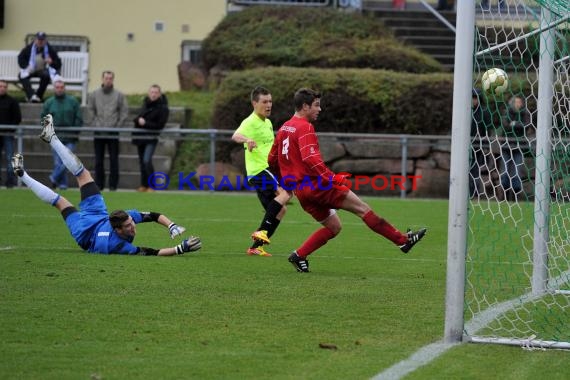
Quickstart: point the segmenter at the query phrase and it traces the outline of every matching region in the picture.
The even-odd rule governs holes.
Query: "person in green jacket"
[[[83,126],[83,119],[80,105],[76,98],[66,93],[65,84],[62,80],[56,80],[53,85],[54,87],[54,96],[47,99],[44,103],[41,115],[42,118],[49,114],[53,116],[54,123],[58,128],[73,127],[79,127]],[[59,156],[53,150],[54,168],[49,177],[53,189],[58,187],[64,191],[68,186],[66,168]],[[65,132],[60,130],[61,142],[74,153],[78,140],[79,131],[69,131]]]

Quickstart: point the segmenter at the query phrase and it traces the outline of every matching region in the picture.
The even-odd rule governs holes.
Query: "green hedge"
[[[213,127],[220,129],[235,129],[243,119],[252,112],[249,96],[251,89],[258,85],[263,85],[273,93],[273,110],[271,119],[276,129],[294,113],[293,94],[299,87],[309,87],[322,92],[322,111],[316,124],[318,131],[365,133],[449,134],[451,130],[452,100],[452,73],[421,74],[399,73],[385,70],[355,69],[277,68],[273,67],[231,72],[222,83],[214,100]]]
[[[397,40],[379,19],[355,13],[347,13],[332,9],[300,7],[262,7],[256,6],[228,15],[211,33],[202,43],[203,60],[207,71],[215,65],[232,70],[239,70],[257,67],[271,66],[314,67],[349,67],[370,68],[421,73],[442,71],[442,67],[436,60],[412,47],[404,45]]]

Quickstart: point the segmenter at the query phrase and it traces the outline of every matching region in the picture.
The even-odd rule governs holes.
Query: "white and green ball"
[[[483,73],[481,81],[483,90],[486,94],[493,95],[501,95],[506,91],[508,87],[509,81],[507,73],[503,70],[499,68],[492,68]]]

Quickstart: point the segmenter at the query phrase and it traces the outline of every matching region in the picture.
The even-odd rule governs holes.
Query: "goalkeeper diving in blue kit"
[[[60,211],[71,234],[81,248],[91,253],[155,256],[171,256],[199,250],[202,243],[198,237],[190,236],[174,247],[157,249],[132,245],[136,234],[136,223],[155,222],[166,227],[172,239],[178,236],[182,237],[186,229],[174,223],[166,216],[155,212],[142,212],[135,210],[117,210],[108,214],[106,205],[99,189],[95,183],[90,173],[81,162],[59,139],[55,133],[52,116],[48,114],[42,120],[43,129],[40,135],[41,139],[49,144],[59,156],[66,167],[76,178],[80,189],[81,199],[78,210],[68,200],[28,175],[24,169],[23,158],[21,154],[13,155],[12,164],[14,172],[22,181],[41,200],[55,207]]]

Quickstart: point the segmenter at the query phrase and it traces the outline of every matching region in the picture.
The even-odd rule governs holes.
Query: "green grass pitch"
[[[427,238],[407,255],[369,230],[357,217],[341,211],[344,228],[339,236],[310,257],[312,274],[297,274],[286,258],[318,225],[303,212],[294,198],[287,215],[267,249],[274,257],[250,257],[245,254],[251,231],[257,227],[263,212],[255,195],[181,192],[144,194],[129,192],[104,193],[109,209],[126,208],[162,212],[203,240],[203,249],[196,253],[164,258],[93,255],[82,252],[69,235],[58,211],[37,200],[29,190],[0,190],[1,214],[0,229],[0,379],[367,379],[413,354],[417,349],[442,339],[444,319],[447,225],[447,201],[365,198],[375,211],[399,228],[428,226]],[[524,351],[517,347],[465,344],[450,350],[437,359],[406,377],[412,379],[502,379],[567,378],[570,368],[567,351]],[[138,226],[137,245],[156,247],[174,245],[165,228],[152,224]],[[80,193],[70,189],[63,194],[77,204]]]

